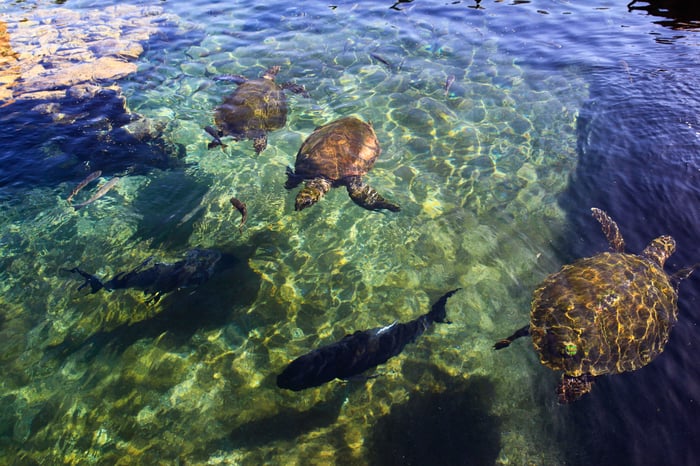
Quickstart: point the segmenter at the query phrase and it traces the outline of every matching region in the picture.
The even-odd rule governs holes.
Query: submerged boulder
[[[131,172],[152,167],[165,168],[179,165],[185,150],[168,139],[165,132],[167,121],[155,121],[131,111],[119,85],[119,80],[137,72],[136,60],[142,55],[145,43],[153,36],[178,31],[180,19],[157,8],[147,8],[129,5],[115,6],[78,12],[63,8],[48,8],[0,15],[0,110],[5,130],[0,137],[3,146],[12,148],[13,157],[0,175],[0,186],[30,181],[51,183],[82,177],[85,171],[99,169],[106,173]],[[42,171],[32,170],[38,163],[42,166]]]

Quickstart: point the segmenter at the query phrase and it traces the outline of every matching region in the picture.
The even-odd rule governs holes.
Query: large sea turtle
[[[646,365],[662,352],[677,318],[677,284],[694,270],[692,266],[669,277],[663,270],[664,261],[675,251],[675,240],[669,236],[660,236],[649,243],[640,255],[624,253],[624,241],[617,225],[604,211],[593,207],[592,214],[600,224],[612,250],[578,260],[546,278],[535,290],[531,304],[530,324],[494,345],[495,350],[507,347],[515,339],[530,334],[542,364],[552,369],[564,371],[557,393],[561,403],[573,402],[589,392],[596,376],[636,370]]]
[[[267,147],[267,132],[283,127],[286,122],[288,108],[284,90],[287,89],[293,92],[308,96],[304,87],[293,83],[276,83],[275,78],[280,70],[280,66],[272,66],[260,78],[251,80],[239,75],[222,76],[216,79],[236,82],[238,86],[234,92],[225,98],[224,102],[216,108],[214,117],[215,127],[208,126],[204,129],[215,139],[209,145],[210,149],[219,145],[224,146],[220,138],[224,136],[231,136],[234,140],[249,139],[254,140],[254,147],[257,155]]]
[[[295,209],[299,211],[314,204],[333,187],[346,186],[349,195],[355,203],[369,210],[387,209],[391,211],[400,211],[400,206],[386,200],[371,187],[363,182],[362,177],[371,169],[381,152],[378,140],[371,124],[354,117],[345,117],[315,129],[303,143],[296,157],[295,169],[287,168],[287,179],[285,187],[292,190],[303,181],[307,181],[296,197]]]

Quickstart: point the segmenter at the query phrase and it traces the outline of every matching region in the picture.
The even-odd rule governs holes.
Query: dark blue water
[[[680,283],[679,321],[663,354],[639,371],[598,379],[592,393],[568,407],[556,404],[557,375],[540,365],[528,340],[494,354],[491,344],[527,322],[529,297],[538,282],[561,265],[608,248],[589,207],[603,208],[618,222],[629,251],[640,252],[652,238],[669,233],[677,242],[677,251],[666,263],[669,273],[700,261],[696,245],[700,226],[700,10],[679,2],[449,2],[273,3],[197,1],[112,2],[149,9],[137,16],[157,18],[145,38],[129,35],[146,27],[131,18],[118,33],[143,46],[132,71],[123,77],[87,81],[100,89],[88,100],[65,94],[66,85],[41,85],[53,96],[20,96],[33,76],[25,67],[0,108],[0,285],[3,381],[0,387],[0,444],[7,464],[181,463],[186,464],[695,464],[700,456],[700,363],[698,358],[700,275]],[[384,150],[367,181],[403,206],[399,215],[362,212],[339,188],[303,214],[292,211],[294,194],[283,189],[285,169],[312,128],[349,113],[373,121]],[[458,285],[465,289],[447,305],[453,325],[433,330],[380,371],[379,377],[355,384],[335,383],[299,394],[279,393],[273,377],[292,357],[358,330],[416,318],[441,293]],[[255,77],[274,64],[282,65],[280,80],[305,85],[312,97],[291,96],[287,127],[268,134],[268,149],[255,157],[251,141],[231,142],[227,151],[206,149],[213,110],[231,88],[213,78],[227,73]],[[151,257],[173,264],[195,246],[216,249],[226,257],[207,284],[167,295],[153,306],[140,292],[77,293],[78,281],[62,270],[78,265],[106,279]],[[67,31],[75,24],[94,37],[110,22],[105,1],[5,2],[0,9],[17,52],[41,42],[43,71],[60,68],[57,58],[79,42],[50,49],[52,29]],[[120,176],[116,189],[78,212],[64,202],[72,187],[96,168],[102,171],[99,184]],[[247,201],[251,216],[242,234],[238,232],[239,215],[227,201],[232,194]],[[144,116],[158,127],[143,138],[126,129]],[[2,49],[4,77],[13,72],[15,55]],[[75,198],[84,202],[96,188],[92,185]],[[60,112],[44,110],[58,101]]]

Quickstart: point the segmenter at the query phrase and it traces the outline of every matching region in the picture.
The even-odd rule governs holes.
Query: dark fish
[[[445,306],[447,299],[460,289],[455,289],[445,294],[432,306],[431,311],[410,322],[404,323],[395,322],[389,326],[362,331],[358,331],[351,335],[347,335],[339,341],[312,351],[292,361],[277,378],[277,387],[297,391],[318,386],[335,379],[348,379],[378,365],[399,354],[407,344],[412,342],[423,333],[433,322],[448,323]]]
[[[219,132],[217,129],[211,126],[207,126],[203,128],[208,134],[215,139],[209,143],[207,147],[210,149],[220,146],[224,149],[228,146],[223,143],[220,137]]]
[[[453,75],[449,75],[447,78],[444,86],[444,90],[445,96],[448,96],[449,90],[451,86],[454,82],[455,80],[455,76]]]
[[[386,59],[380,55],[376,53],[373,52],[369,55],[373,58],[387,66],[390,70],[393,68],[392,64]]]
[[[116,185],[120,178],[115,176],[102,186],[100,188],[91,198],[84,202],[73,206],[77,210],[94,202],[103,196]]]
[[[102,174],[101,170],[98,170],[91,173],[74,188],[71,192],[67,199],[67,202],[70,202],[74,196],[88,184],[97,178]]]
[[[230,199],[231,204],[235,207],[242,216],[239,226],[239,232],[242,232],[243,227],[247,220],[247,208],[245,203],[234,197]]]
[[[171,264],[157,262],[148,268],[144,269],[154,258],[149,258],[130,272],[120,272],[107,282],[103,282],[97,277],[78,268],[64,269],[68,272],[79,273],[86,281],[78,287],[78,291],[89,285],[93,294],[103,289],[110,291],[129,288],[139,289],[152,296],[147,302],[157,302],[163,295],[176,290],[197,286],[205,282],[212,276],[214,269],[222,254],[217,251],[204,249],[193,249],[186,253],[185,259]]]

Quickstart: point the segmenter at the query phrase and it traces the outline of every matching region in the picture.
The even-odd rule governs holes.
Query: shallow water
[[[648,459],[686,465],[697,459],[699,366],[692,356],[697,334],[699,282],[693,278],[681,284],[680,320],[663,355],[640,371],[600,380],[591,394],[573,406],[556,405],[557,374],[541,366],[528,340],[494,353],[492,344],[527,322],[531,292],[545,276],[573,258],[605,249],[605,240],[588,211],[593,205],[606,209],[619,222],[630,251],[640,251],[650,239],[663,233],[675,236],[679,252],[668,261],[669,272],[700,260],[692,242],[697,236],[699,116],[697,37],[691,17],[678,24],[608,1],[579,6],[563,2],[464,3],[392,2],[274,4],[194,1],[115,2],[146,9],[141,16],[158,18],[136,60],[137,70],[117,80],[101,105],[69,107],[76,120],[33,111],[37,103],[19,100],[0,109],[3,124],[0,182],[0,253],[1,327],[0,441],[4,464],[554,464],[645,464]],[[371,121],[384,151],[365,180],[403,209],[398,213],[364,211],[340,187],[304,212],[294,212],[295,190],[284,189],[285,173],[305,137],[317,126],[349,114]],[[437,325],[378,370],[374,379],[329,384],[299,393],[276,388],[275,377],[291,359],[352,332],[417,318],[446,290],[463,287],[446,305],[452,325]],[[207,150],[214,109],[236,86],[213,78],[231,73],[256,78],[272,65],[282,66],[278,79],[304,85],[311,96],[290,95],[286,127],[269,133],[267,149],[256,157],[251,141],[223,140],[229,147]],[[141,290],[77,291],[82,279],[65,271],[77,266],[106,280],[147,260],[175,263],[193,248],[212,248],[224,254],[210,281],[166,295],[153,304]],[[28,26],[64,38],[103,32],[107,20],[95,14],[106,2],[17,2],[0,7],[12,41]],[[163,132],[152,142],[117,138],[120,94],[129,110],[161,124]],[[73,187],[95,168],[103,171],[100,183],[119,175],[116,187],[94,203],[76,211],[65,200]],[[232,195],[247,203],[249,219],[239,233],[240,214],[228,203]],[[93,183],[75,196],[82,203],[97,189]],[[126,24],[118,31],[124,37],[142,28]]]

